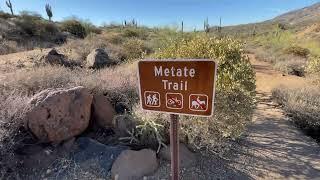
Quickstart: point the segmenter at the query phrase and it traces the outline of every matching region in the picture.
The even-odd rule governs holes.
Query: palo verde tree
[[[7,0],[6,3],[7,6],[10,10],[12,15],[14,15],[13,11],[13,7],[11,1],[12,0]]]
[[[47,15],[49,19],[50,22],[53,15],[51,6],[48,4],[46,4],[45,8]]]

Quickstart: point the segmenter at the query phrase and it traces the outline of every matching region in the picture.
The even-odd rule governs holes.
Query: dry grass
[[[79,68],[73,70],[63,67],[55,66],[51,66],[37,67],[30,69],[22,69],[15,72],[9,73],[4,75],[3,80],[3,88],[7,90],[14,90],[25,94],[32,95],[42,90],[49,88],[62,88],[78,86],[83,86],[89,89],[93,92],[99,92],[103,93],[114,92],[123,93],[130,97],[127,99],[135,99],[131,101],[136,101],[137,97],[137,84],[135,64],[125,64],[121,66],[117,66],[113,68],[108,68],[97,71],[88,70]]]
[[[301,77],[305,75],[305,69],[307,62],[307,60],[303,58],[295,56],[285,56],[285,58],[276,62],[274,65],[274,69],[280,71],[285,74],[296,75]]]
[[[29,99],[27,96],[20,95],[19,93],[13,92],[2,91],[0,94],[0,179],[7,178],[15,178],[13,179],[19,178],[18,173],[12,173],[18,171],[17,166],[18,168],[19,162],[17,158],[16,159],[15,150],[17,149],[32,138],[30,134],[23,128],[23,124],[24,110]]]
[[[291,116],[294,123],[298,125],[301,128],[308,134],[320,140],[320,97],[319,86],[310,86],[306,87],[297,89],[289,89],[281,87],[274,89],[272,93],[275,100],[284,107],[289,116]]]

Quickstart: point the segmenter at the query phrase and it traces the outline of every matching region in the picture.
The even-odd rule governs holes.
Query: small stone
[[[189,150],[184,144],[180,143],[179,145],[180,165],[181,168],[187,168],[195,165],[196,161],[196,155]],[[165,160],[169,161],[171,160],[171,156],[170,145],[166,146],[168,147],[164,147],[160,150],[159,155],[159,157]]]
[[[132,180],[141,179],[145,176],[147,176],[153,174],[158,168],[158,162],[156,157],[156,153],[152,150],[148,149],[144,149],[139,151],[127,150],[122,152],[115,161],[113,165],[112,164],[111,174],[112,178],[114,178],[118,177],[119,180]]]

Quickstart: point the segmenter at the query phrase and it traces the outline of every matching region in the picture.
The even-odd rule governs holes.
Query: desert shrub
[[[199,59],[204,58],[213,59],[217,61],[219,65],[219,70],[217,82],[217,86],[219,90],[228,91],[232,91],[235,89],[240,89],[244,91],[250,95],[255,95],[255,75],[249,61],[249,58],[243,55],[242,44],[237,41],[230,38],[226,38],[221,40],[217,38],[211,38],[204,36],[197,36],[187,40],[184,39],[173,42],[166,47],[155,54],[155,57],[162,59],[171,58],[192,58]]]
[[[106,41],[110,42],[110,43],[118,45],[123,43],[124,42],[124,38],[123,38],[121,33],[110,33],[108,32],[104,34],[104,39],[105,37]]]
[[[161,59],[174,58],[203,58],[214,59],[219,63],[217,85],[217,95],[215,115],[210,118],[203,118],[182,116],[181,125],[183,137],[186,137],[191,146],[197,149],[205,149],[211,151],[220,151],[216,148],[227,138],[237,138],[243,131],[247,122],[250,121],[253,111],[255,105],[254,101],[255,93],[255,75],[247,57],[243,55],[242,46],[239,42],[229,38],[219,39],[202,36],[196,36],[187,40],[185,39],[171,42],[167,47],[158,51],[154,56]],[[155,122],[166,123],[167,118],[163,117],[162,120]],[[156,118],[146,118],[151,121],[159,118],[157,115]],[[146,114],[141,114],[139,118],[143,118]],[[168,137],[164,133],[161,137]]]
[[[319,87],[308,86],[310,87],[299,88],[295,89],[290,89],[282,87],[277,88],[272,91],[273,98],[277,101],[277,103],[281,104],[288,115],[291,116],[291,120],[299,127],[302,129],[308,134],[320,140],[320,96]]]
[[[4,178],[5,177],[9,179],[15,179],[18,173],[19,161],[15,154],[15,151],[23,146],[28,140],[33,138],[23,127],[24,110],[29,99],[29,98],[18,93],[14,92],[3,91],[3,89],[0,89],[0,177]]]
[[[102,30],[101,29],[97,27],[88,20],[82,20],[78,18],[74,18],[79,22],[80,22],[85,29],[87,35],[93,33],[97,34],[101,34],[102,32]]]
[[[310,53],[309,49],[298,46],[292,46],[287,48],[286,47],[285,52],[288,54],[292,54],[297,56],[306,57],[310,54]]]
[[[12,53],[17,52],[17,43],[13,41],[0,41],[0,55],[2,55]]]
[[[72,19],[70,20],[66,20],[62,22],[61,26],[61,30],[64,31],[69,32],[74,35],[80,38],[85,38],[87,36],[87,32],[85,27],[81,24],[82,23],[76,20]]]
[[[151,50],[147,48],[142,40],[140,40],[135,38],[133,39],[128,39],[123,45],[124,50],[126,57],[126,59],[137,59],[141,58]]]
[[[311,56],[313,57],[310,57],[308,62],[307,69],[308,73],[316,73],[316,74],[320,73],[320,58],[315,56]]]
[[[0,18],[4,19],[8,19],[14,17],[16,17],[8,13],[1,11],[0,12]]]
[[[299,76],[301,77],[305,75],[305,67],[307,62],[306,59],[298,58],[294,56],[289,56],[282,60],[279,60],[275,62],[274,67],[275,69],[280,71],[285,74],[287,74]]]
[[[102,34],[100,35],[90,34],[92,35],[89,35],[84,39],[71,40],[66,43],[63,47],[62,49],[67,56],[71,59],[75,60],[76,61],[83,62],[87,59],[86,58],[91,51],[96,48],[100,48],[105,49],[111,59],[117,61],[122,61],[126,59],[126,55],[124,50],[122,46],[109,43],[109,39]]]
[[[123,36],[129,38],[135,38],[144,39],[148,36],[147,35],[146,31],[142,28],[138,28],[128,27],[130,28],[125,28],[123,32]]]
[[[55,23],[47,21],[43,19],[42,19],[41,15],[38,14],[34,12],[24,11],[22,13],[21,11],[21,16],[17,24],[27,35],[32,36],[39,36],[44,39],[50,39],[51,36],[55,36],[59,31],[59,30]]]
[[[39,31],[38,30],[39,26],[38,25],[40,20],[41,22],[41,17],[38,13],[26,11],[23,11],[20,13],[21,17],[18,22],[17,25],[27,34],[31,36],[37,35]]]

